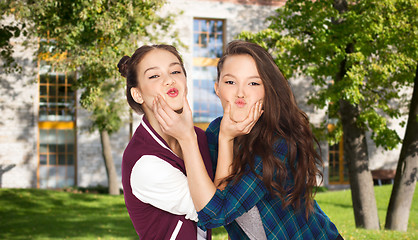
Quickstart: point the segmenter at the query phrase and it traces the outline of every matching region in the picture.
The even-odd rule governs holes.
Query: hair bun
[[[127,62],[129,61],[130,57],[128,56],[123,56],[117,65],[118,69],[122,76],[126,78],[127,76]]]

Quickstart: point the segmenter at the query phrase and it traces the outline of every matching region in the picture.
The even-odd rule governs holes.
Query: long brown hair
[[[176,56],[180,63],[185,76],[187,76],[182,59],[175,47],[170,45],[161,44],[159,45],[144,45],[137,49],[131,57],[127,56],[123,56],[119,62],[117,66],[121,75],[127,79],[127,83],[126,94],[128,103],[134,111],[140,114],[144,113],[141,104],[137,103],[133,98],[131,94],[131,88],[138,86],[137,70],[137,66],[145,56],[147,54],[153,50],[158,49],[166,50]]]
[[[317,184],[317,176],[323,177],[317,166],[323,164],[320,154],[314,149],[315,143],[320,147],[310,128],[308,117],[297,105],[295,99],[288,82],[275,63],[271,55],[258,44],[237,40],[229,43],[217,66],[218,74],[218,81],[225,61],[229,56],[238,55],[249,55],[254,59],[259,74],[264,85],[265,95],[263,102],[264,112],[249,134],[237,137],[234,144],[234,160],[232,166],[232,174],[224,180],[233,183],[241,178],[245,172],[245,165],[249,164],[254,172],[254,159],[256,155],[262,158],[263,164],[263,171],[262,176],[258,176],[264,183],[271,194],[280,197],[284,207],[291,205],[296,209],[300,209],[303,203],[306,207],[306,218],[313,209],[314,188]],[[274,156],[274,145],[280,137],[285,140],[288,148],[287,163]],[[292,172],[287,171],[286,163]]]

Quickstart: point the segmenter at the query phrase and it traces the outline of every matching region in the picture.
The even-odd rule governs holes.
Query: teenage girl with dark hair
[[[156,116],[164,132],[176,138],[183,149],[191,194],[199,216],[199,225],[210,229],[224,225],[232,239],[341,239],[337,229],[313,198],[314,194],[313,189],[317,184],[317,176],[321,174],[317,166],[322,164],[322,159],[313,146],[317,143],[310,128],[307,115],[298,107],[288,82],[279,70],[270,54],[257,44],[241,41],[233,41],[227,47],[226,51],[218,63],[218,79],[215,85],[215,91],[221,100],[225,117],[214,120],[206,131],[213,164],[216,168],[215,184],[206,173],[203,163],[199,158],[199,152],[195,135],[192,130],[190,110],[185,108],[182,114],[176,114],[169,110],[163,99],[157,101]]]
[[[122,181],[126,206],[135,229],[140,239],[211,239],[210,232],[201,231],[197,226],[198,217],[190,195],[183,158],[183,150],[176,139],[162,131],[153,111],[156,97],[159,96],[166,101],[166,108],[174,112],[181,112],[186,105],[187,84],[185,71],[182,60],[175,48],[169,45],[154,45],[139,47],[131,57],[125,56],[120,60],[118,67],[121,75],[127,79],[127,87],[126,92],[129,106],[139,114],[143,114],[141,121],[124,152],[122,163]],[[197,147],[202,155],[206,176],[213,177],[207,142],[204,132],[198,128],[191,129],[197,138]]]

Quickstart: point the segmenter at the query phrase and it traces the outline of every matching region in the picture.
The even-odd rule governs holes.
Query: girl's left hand
[[[248,116],[244,120],[240,122],[236,122],[231,119],[230,114],[231,106],[230,102],[224,109],[224,114],[221,122],[220,131],[220,138],[224,138],[226,140],[232,141],[236,137],[241,135],[245,135],[249,133],[257,122],[263,113],[264,112],[262,108],[263,105],[261,100],[255,103],[250,110]]]
[[[165,100],[159,95],[158,95],[154,101],[153,107],[153,111],[157,120],[159,123],[162,131],[167,134],[177,139],[178,141],[183,140],[195,138],[195,134],[193,122],[192,113],[189,105],[186,96],[184,96],[184,104],[182,113],[177,113],[169,107]]]

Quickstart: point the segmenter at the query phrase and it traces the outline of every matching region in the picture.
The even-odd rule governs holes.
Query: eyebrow
[[[227,77],[237,78],[235,76],[235,75],[228,73],[224,75],[223,74],[222,78]],[[253,75],[255,76],[251,76],[246,79],[253,79],[254,78],[261,79],[261,77],[257,75]]]
[[[144,76],[145,75],[147,71],[153,70],[155,69],[159,69],[159,68],[158,66],[154,66],[154,67],[147,68],[144,72]],[[169,64],[169,68],[170,67],[177,65],[181,66],[182,65],[178,62],[173,62]]]

